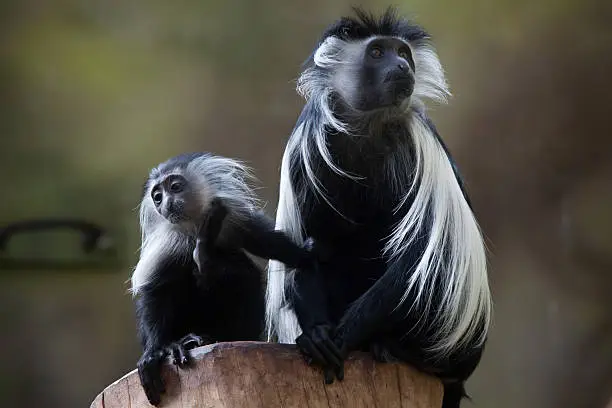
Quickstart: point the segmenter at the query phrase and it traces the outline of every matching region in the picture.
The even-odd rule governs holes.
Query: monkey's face
[[[400,39],[392,37],[375,37],[357,44],[349,44],[345,52],[354,63],[339,65],[335,80],[335,88],[342,98],[351,108],[361,111],[371,111],[383,108],[398,106],[411,97],[415,84],[415,65],[411,50],[407,43]]]
[[[151,197],[157,211],[171,223],[178,223],[191,221],[197,214],[197,200],[191,185],[184,176],[174,174],[165,177],[151,189]]]

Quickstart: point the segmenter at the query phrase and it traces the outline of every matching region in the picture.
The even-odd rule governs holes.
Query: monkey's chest
[[[342,185],[328,188],[330,204],[320,199],[315,205],[307,220],[308,234],[323,242],[327,242],[334,248],[334,252],[354,257],[357,253],[369,258],[379,257],[385,239],[391,231],[391,227],[394,223],[394,199],[390,195],[386,195],[379,190],[367,185]]]
[[[382,255],[384,245],[396,222],[397,217],[393,211],[399,199],[385,189],[384,180],[377,185],[338,184],[334,189],[328,188],[331,205],[321,199],[313,206],[314,210],[307,217],[306,223],[308,227],[306,233],[328,249],[332,255],[330,260],[322,268],[322,275],[329,293],[335,294],[328,299],[331,317],[335,320],[340,318],[350,303],[367,291],[386,271],[386,262]]]

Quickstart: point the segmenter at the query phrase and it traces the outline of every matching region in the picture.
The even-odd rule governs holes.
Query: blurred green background
[[[139,355],[132,302],[125,290],[140,245],[136,210],[142,183],[151,166],[183,151],[205,150],[246,160],[255,168],[270,215],[275,211],[281,154],[302,102],[294,90],[300,64],[311,51],[322,29],[354,4],[381,11],[388,2],[243,0],[217,1],[104,0],[0,1],[0,225],[31,218],[76,216],[99,224],[115,239],[119,264],[108,270],[46,271],[0,270],[0,394],[2,407],[84,407],[108,384],[134,368]],[[490,274],[495,303],[494,327],[483,361],[467,386],[475,407],[508,408],[605,407],[612,397],[612,137],[608,123],[612,114],[612,2],[605,0],[444,0],[412,0],[394,4],[432,32],[454,94],[449,106],[432,107],[432,115],[462,169],[491,251]],[[14,248],[29,248],[32,257],[45,253],[80,253],[77,244],[59,234],[25,238]]]

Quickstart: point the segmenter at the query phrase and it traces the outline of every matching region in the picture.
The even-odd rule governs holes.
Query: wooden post
[[[383,407],[388,408],[441,408],[443,391],[441,383],[436,379],[421,373],[406,365],[375,363],[367,353],[352,353],[345,365],[345,380],[325,386],[321,371],[308,366],[293,345],[256,342],[216,343],[192,350],[195,363],[190,369],[181,369],[167,363],[162,374],[166,383],[166,393],[162,395],[161,407],[236,408],[286,408],[290,407],[337,408]],[[139,381],[138,375],[135,369],[107,387],[95,399],[89,408],[139,408],[150,407]]]

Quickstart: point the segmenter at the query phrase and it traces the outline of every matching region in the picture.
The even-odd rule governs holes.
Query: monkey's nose
[[[398,68],[403,72],[409,71],[409,67],[408,63],[404,62],[400,62],[399,64],[398,62]]]

